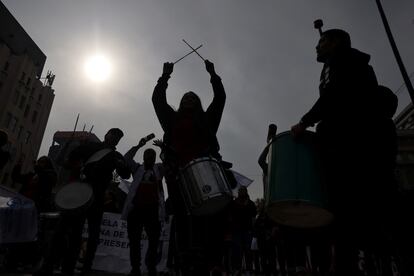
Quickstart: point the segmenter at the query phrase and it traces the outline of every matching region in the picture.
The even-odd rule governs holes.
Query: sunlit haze
[[[84,70],[87,77],[91,80],[95,82],[102,82],[106,80],[110,77],[112,69],[111,64],[108,58],[102,55],[98,54],[97,54],[87,58],[84,64]]]

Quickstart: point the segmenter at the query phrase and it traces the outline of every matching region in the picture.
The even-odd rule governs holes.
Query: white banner
[[[129,273],[131,269],[129,258],[129,243],[127,231],[127,222],[120,219],[120,214],[108,213],[104,213],[101,225],[101,230],[100,241],[95,256],[95,257],[92,269],[118,273]],[[159,257],[159,262],[156,269],[160,272],[167,271],[166,265],[169,241],[170,227],[170,222],[163,224],[158,251]],[[142,252],[141,263],[141,271],[145,273],[146,269],[144,260],[148,245],[148,239],[145,230],[142,235],[141,248]],[[87,238],[87,224],[85,224],[82,237]],[[86,248],[86,243],[83,244],[81,255],[83,255],[84,251]]]

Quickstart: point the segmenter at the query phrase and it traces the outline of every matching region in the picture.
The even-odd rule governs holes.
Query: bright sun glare
[[[89,57],[86,61],[84,67],[87,77],[96,82],[101,82],[106,80],[110,77],[111,71],[111,65],[109,61],[105,56],[101,55],[96,55]]]

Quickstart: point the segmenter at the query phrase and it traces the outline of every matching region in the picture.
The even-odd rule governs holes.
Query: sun
[[[94,54],[96,55],[91,56],[85,61],[84,68],[87,77],[91,80],[95,82],[102,82],[106,80],[110,77],[112,69],[111,63],[110,62],[108,58],[103,55],[99,54]]]

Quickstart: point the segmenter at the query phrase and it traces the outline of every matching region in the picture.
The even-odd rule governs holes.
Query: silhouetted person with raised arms
[[[299,137],[309,127],[317,124],[316,131],[320,138],[322,151],[325,157],[328,174],[328,184],[330,206],[335,216],[334,226],[335,230],[334,237],[337,249],[336,268],[337,275],[356,275],[364,272],[362,266],[358,265],[358,250],[363,250],[366,256],[372,252],[375,243],[381,242],[377,238],[377,230],[381,227],[384,213],[386,196],[392,184],[387,176],[392,169],[387,160],[396,157],[387,153],[392,151],[393,143],[383,137],[390,137],[390,129],[386,122],[389,118],[382,102],[382,94],[379,90],[375,73],[369,64],[370,56],[351,47],[351,41],[348,33],[339,29],[333,29],[323,32],[316,48],[317,54],[317,61],[324,64],[320,78],[319,97],[314,105],[302,118],[300,122],[292,127],[293,136]]]
[[[216,74],[213,63],[205,60],[206,71],[210,74],[214,97],[208,108],[204,111],[199,97],[192,91],[185,93],[181,100],[179,108],[176,112],[167,102],[166,96],[167,82],[173,70],[174,63],[164,63],[162,75],[159,79],[153,93],[152,99],[157,116],[164,131],[164,148],[163,157],[168,193],[171,198],[176,222],[176,239],[180,265],[183,270],[184,275],[208,275],[209,269],[221,262],[221,246],[222,225],[219,221],[223,218],[219,214],[208,217],[204,216],[188,216],[177,179],[180,168],[197,158],[211,156],[221,161],[219,146],[216,135],[221,119],[225,103],[226,95],[220,77]]]
[[[143,147],[148,141],[143,137],[139,142],[137,146],[132,147],[124,156],[128,166],[133,174],[133,181],[124,206],[121,219],[127,220],[127,226],[128,236],[130,243],[130,261],[132,269],[129,276],[140,276],[141,272],[140,268],[141,264],[141,239],[143,228],[148,235],[148,247],[145,258],[145,263],[147,267],[149,276],[153,276],[157,275],[156,267],[157,263],[157,252],[161,230],[161,223],[165,218],[165,203],[162,182],[164,171],[161,163],[155,163],[156,159],[156,151],[151,148],[145,150],[143,156],[143,165],[134,161],[134,157],[139,149]],[[157,146],[158,140],[153,143]]]

